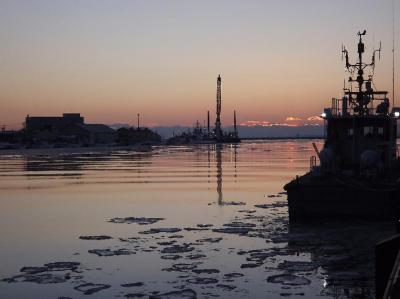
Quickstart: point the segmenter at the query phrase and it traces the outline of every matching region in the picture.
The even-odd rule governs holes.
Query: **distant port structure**
[[[162,142],[162,138],[157,132],[145,127],[141,126],[139,113],[137,113],[137,127],[122,127],[115,129],[104,124],[93,124],[85,123],[85,118],[79,113],[64,113],[59,116],[32,116],[28,114],[23,125],[23,129],[15,131],[6,131],[4,125],[0,134],[0,149],[16,148],[21,147],[27,148],[48,147],[72,147],[102,145],[123,145],[146,144],[157,144]],[[222,110],[222,79],[220,74],[217,78],[216,99],[216,116],[213,129],[211,125],[210,111],[207,111],[207,124],[201,125],[198,120],[195,126],[190,130],[179,135],[175,135],[165,141],[169,145],[190,144],[238,143],[241,141],[238,134],[236,110],[233,111],[233,131],[228,131],[223,129],[221,118]]]
[[[26,116],[23,129],[16,131],[1,131],[0,136],[0,149],[10,149],[22,147],[27,148],[75,147],[82,147],[101,145],[111,146],[146,145],[157,144],[161,142],[161,136],[148,128],[144,127],[139,127],[139,117],[138,120],[138,127],[122,127],[116,130],[104,124],[95,124],[85,123],[84,117],[79,113],[64,113],[60,116]]]
[[[168,144],[180,144],[223,143],[238,143],[241,141],[239,137],[238,132],[236,118],[236,110],[234,110],[233,118],[234,122],[233,128],[233,132],[224,132],[222,128],[221,116],[222,108],[222,79],[220,73],[217,78],[216,101],[216,116],[215,125],[214,129],[211,129],[210,122],[210,111],[207,111],[207,126],[201,126],[199,122],[197,121],[195,126],[192,130],[170,138],[167,141]]]

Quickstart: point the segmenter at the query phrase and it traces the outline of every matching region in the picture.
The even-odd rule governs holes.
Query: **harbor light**
[[[400,107],[394,107],[392,110],[392,114],[395,118],[399,118],[400,116]]]
[[[324,109],[321,115],[320,114],[321,118],[326,119],[332,117],[332,109],[330,108],[324,108]]]

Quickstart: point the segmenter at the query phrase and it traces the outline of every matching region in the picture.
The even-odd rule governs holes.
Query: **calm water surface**
[[[157,147],[151,152],[141,153],[129,151],[55,155],[24,155],[0,156],[0,263],[0,298],[33,298],[84,297],[103,298],[145,296],[189,289],[197,293],[198,298],[278,298],[282,296],[294,298],[372,298],[374,285],[373,248],[375,242],[391,234],[394,230],[391,223],[321,223],[314,225],[289,224],[283,185],[298,174],[306,172],[309,167],[309,158],[313,153],[311,141],[251,141],[239,145],[207,146]],[[125,223],[114,223],[109,220],[119,217],[158,217],[163,219],[151,224]],[[75,267],[57,268],[30,268],[20,272],[23,267],[40,267],[51,262],[78,262]],[[105,235],[112,238],[104,240],[83,240],[78,237]],[[100,288],[90,296],[82,292],[92,287]],[[187,291],[173,298],[185,298],[192,293]],[[158,233],[157,228],[174,229]],[[120,286],[140,282],[137,286]]]

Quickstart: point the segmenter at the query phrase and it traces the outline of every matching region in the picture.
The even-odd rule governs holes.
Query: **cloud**
[[[257,126],[269,126],[271,123],[268,121],[253,120],[250,120],[243,122],[239,125],[244,126],[252,127]]]
[[[272,126],[279,126],[292,127],[296,127],[300,126],[297,124],[281,123],[273,123],[269,125]]]
[[[285,121],[301,121],[302,119],[298,117],[288,116],[290,117],[286,117]]]
[[[265,120],[248,120],[241,123],[240,122],[240,126],[247,127],[291,127],[314,126],[319,126],[322,124],[323,120],[320,116],[314,115],[316,116],[311,116],[303,119],[303,118],[298,117],[294,116],[289,116],[284,119],[284,121],[280,122],[272,122]]]
[[[311,116],[307,118],[307,121],[322,121],[323,119],[319,116]]]
[[[251,127],[259,126],[266,127],[282,126],[289,127],[295,127],[299,126],[297,124],[281,123],[272,123],[268,121],[262,120],[251,120],[247,121],[240,123],[240,126]]]

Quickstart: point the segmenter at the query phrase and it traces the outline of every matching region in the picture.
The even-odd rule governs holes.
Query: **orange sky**
[[[194,2],[176,1],[9,1],[0,3],[0,84],[1,122],[10,128],[20,127],[26,115],[60,115],[64,112],[80,112],[90,123],[136,123],[136,113],[141,113],[142,123],[149,125],[192,125],[196,120],[203,121],[209,109],[214,120],[216,77],[222,73],[222,122],[227,125],[232,123],[233,109],[237,110],[239,123],[254,121],[269,123],[304,123],[308,117],[320,114],[324,106],[328,106],[332,97],[339,97],[346,75],[340,56],[341,43],[345,43],[355,59],[356,31],[367,28],[366,45],[367,49],[366,58],[370,59],[372,47],[382,41],[382,58],[375,71],[375,83],[378,88],[391,90],[391,21],[392,1],[362,1],[362,7],[359,0],[343,1],[280,1],[221,1],[217,3],[210,1]],[[396,47],[400,48],[399,43],[399,23],[396,17]],[[396,68],[400,70],[400,58],[396,51]],[[302,120],[286,120],[291,116]]]

